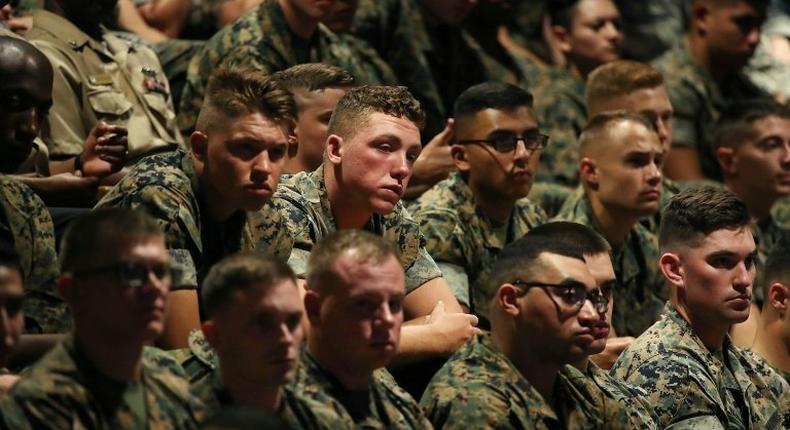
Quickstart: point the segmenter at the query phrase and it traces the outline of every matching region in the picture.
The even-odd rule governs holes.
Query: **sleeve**
[[[437,384],[428,387],[419,403],[428,419],[436,429],[480,428],[493,429],[511,429],[524,428],[519,424],[527,419],[526,413],[522,419],[518,417],[519,413],[513,409],[508,401],[493,393],[489,387],[467,386],[462,391],[443,384]],[[465,386],[459,380],[459,386]]]
[[[465,256],[468,252],[468,246],[464,246],[460,239],[464,233],[457,228],[459,223],[452,213],[439,210],[435,211],[430,210],[418,211],[413,216],[420,221],[420,229],[425,239],[425,249],[435,261],[454,295],[460,303],[469,306],[469,278],[467,270],[469,263]]]
[[[674,111],[672,122],[672,145],[679,147],[700,149],[700,143],[702,122],[699,114],[703,107],[699,96],[690,84],[680,79],[672,84],[667,83],[667,88]]]
[[[437,264],[450,289],[460,304],[470,307],[469,292],[469,278],[464,268],[455,264],[438,262]]]
[[[437,265],[425,249],[424,247],[420,247],[418,256],[412,265],[406,269],[406,292],[407,294],[415,290],[425,283],[435,278],[442,277],[442,273]]]

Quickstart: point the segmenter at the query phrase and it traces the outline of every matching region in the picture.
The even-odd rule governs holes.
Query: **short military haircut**
[[[761,98],[738,101],[734,102],[727,106],[719,118],[714,135],[714,147],[736,147],[756,133],[753,127],[755,121],[770,117],[775,117],[790,120],[790,108],[777,102],[770,98]]]
[[[96,209],[75,219],[66,230],[61,242],[60,255],[60,264],[61,272],[72,272],[84,269],[100,256],[110,253],[116,252],[119,246],[130,241],[142,241],[153,237],[165,239],[162,229],[152,217],[142,211],[123,208],[111,207]]]
[[[391,257],[395,258],[400,263],[400,254],[393,244],[380,236],[361,230],[337,230],[324,237],[313,247],[308,261],[306,278],[307,288],[322,293],[326,293],[331,290],[331,286],[338,280],[335,266],[337,261],[341,256],[348,255],[357,260],[358,265],[365,264],[374,265],[382,263]]]
[[[586,104],[589,112],[597,112],[602,110],[596,107],[613,98],[623,97],[640,90],[657,88],[665,83],[662,74],[648,64],[629,60],[619,60],[599,66],[589,76],[586,83],[585,96]]]
[[[292,269],[284,262],[276,258],[253,252],[242,252],[224,258],[210,269],[201,286],[201,302],[206,315],[210,318],[214,316],[219,309],[229,302],[236,291],[246,290],[255,285],[273,286],[285,280],[290,280],[296,289],[296,278]]]
[[[611,247],[605,238],[589,227],[585,225],[573,222],[565,221],[556,221],[547,223],[542,225],[540,232],[548,237],[552,237],[554,241],[561,242],[563,246],[576,247],[579,253],[585,256],[591,256],[611,252]]]
[[[623,122],[631,122],[642,125],[653,133],[657,133],[655,125],[650,119],[641,113],[619,110],[600,113],[591,118],[583,130],[579,139],[580,153],[584,155],[589,153],[590,149],[596,145],[608,142],[611,130],[615,126]]]
[[[260,71],[247,66],[238,66],[234,67],[223,67],[216,69],[209,80],[203,105],[197,119],[196,130],[206,132],[210,132],[217,127],[226,126],[229,118],[234,118],[253,113],[260,113],[273,122],[285,125],[292,126],[296,117],[296,108],[291,94],[283,88],[278,81],[266,75]]]
[[[763,270],[763,280],[762,284],[764,289],[765,305],[769,303],[768,296],[768,290],[773,283],[780,283],[786,287],[790,287],[790,234],[784,233],[775,244],[768,255]]]
[[[585,255],[581,247],[566,240],[558,240],[564,232],[565,226],[555,225],[561,223],[546,223],[531,230],[521,238],[505,246],[492,266],[491,273],[487,282],[494,287],[486,290],[494,294],[500,285],[519,279],[535,276],[540,269],[540,256],[545,253],[554,254],[577,259],[583,261]],[[494,296],[488,296],[485,301],[490,301]]]
[[[303,89],[309,91],[315,91],[329,88],[344,87],[350,87],[355,85],[355,79],[349,72],[342,68],[322,63],[306,63],[294,66],[282,71],[272,74],[272,78],[278,81],[283,88],[290,92],[299,89]]]
[[[550,21],[551,25],[556,25],[565,28],[566,30],[570,30],[572,26],[573,18],[576,8],[576,7],[581,0],[551,0],[547,2],[546,11]]]
[[[712,186],[685,189],[672,198],[666,208],[662,217],[659,233],[659,244],[661,252],[673,250],[679,247],[697,247],[706,236],[716,231],[723,229],[735,230],[748,226],[751,219],[745,203],[731,192],[723,188]]]
[[[412,122],[421,130],[425,121],[425,115],[419,103],[404,86],[361,86],[352,89],[343,96],[335,107],[328,125],[327,135],[336,135],[348,140],[354,137],[357,131],[367,126],[370,116],[374,113],[380,113],[399,118],[405,118]]]
[[[508,110],[523,107],[533,107],[533,98],[532,94],[517,86],[510,84],[499,82],[490,81],[475,85],[470,87],[458,96],[454,105],[454,115],[456,119],[460,118],[473,116],[480,111],[487,109]]]
[[[19,274],[21,279],[24,281],[24,272],[23,272],[20,260],[19,255],[16,250],[12,245],[2,242],[0,245],[0,267],[5,267],[17,271]]]

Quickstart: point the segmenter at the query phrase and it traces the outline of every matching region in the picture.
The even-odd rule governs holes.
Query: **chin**
[[[397,206],[397,202],[393,203],[389,201],[381,200],[378,200],[371,202],[371,208],[373,213],[380,215],[387,215],[393,212]]]

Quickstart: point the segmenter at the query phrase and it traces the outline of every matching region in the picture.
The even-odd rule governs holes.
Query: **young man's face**
[[[590,71],[603,64],[620,59],[621,55],[623,37],[619,12],[612,0],[581,0],[575,7],[571,24],[571,28],[568,34],[568,42],[570,49],[568,55],[572,61],[582,68]]]
[[[747,226],[737,229],[723,229],[715,231],[708,235],[696,246],[684,248],[677,253],[682,271],[683,293],[692,318],[714,326],[727,326],[745,321],[749,315],[755,270],[756,247],[750,230]]]
[[[616,285],[616,278],[613,266],[609,254],[605,252],[589,256],[585,256],[585,260],[587,267],[595,281],[596,286],[608,300],[609,305],[603,321],[597,324],[603,328],[603,322],[609,329],[612,320],[613,308],[613,295]],[[590,354],[596,354],[602,352],[605,348],[608,335],[608,331],[604,337],[601,332],[597,332],[597,337],[590,347]]]
[[[422,0],[423,6],[435,17],[443,24],[450,26],[459,26],[475,4],[477,0]]]
[[[412,173],[413,165],[421,151],[420,131],[414,123],[406,118],[393,117],[383,113],[375,112],[370,115],[365,126],[348,140],[341,143],[339,149],[341,156],[339,181],[343,187],[343,192],[365,201],[359,210],[380,214],[390,213],[396,206],[407,186]]]
[[[200,182],[214,189],[214,195],[223,197],[223,206],[237,210],[254,211],[260,209],[275,191],[282,169],[287,146],[287,132],[283,126],[270,120],[259,112],[244,115],[227,121],[228,127],[218,128],[207,136],[208,141],[205,147],[202,176],[207,178]]]
[[[761,6],[746,1],[742,1],[728,5],[711,6],[709,11],[702,23],[708,43],[709,55],[713,57],[716,63],[726,64],[738,70],[745,65],[754,52],[760,40],[760,28],[766,17],[766,2]]]
[[[320,330],[324,351],[340,362],[369,371],[388,365],[397,352],[403,315],[402,307],[405,294],[405,275],[402,267],[395,257],[390,256],[380,263],[365,262],[347,252],[338,258],[335,264],[337,284],[330,287],[331,291],[321,297],[318,326],[313,320],[313,330]]]
[[[640,216],[650,215],[659,209],[663,159],[663,149],[656,134],[643,125],[630,121],[624,121],[614,125],[608,134],[610,141],[601,147],[596,163],[598,175],[597,197],[608,207],[619,212]]]
[[[0,344],[0,366],[4,366],[9,355],[17,344],[21,335],[24,324],[24,319],[22,311],[23,289],[22,278],[18,268],[12,266],[0,265],[0,339],[3,341]]]
[[[291,279],[283,279],[272,285],[256,284],[246,289],[234,292],[231,300],[222,307],[212,319],[214,336],[209,336],[209,340],[218,353],[223,369],[229,369],[237,375],[243,375],[245,380],[269,387],[281,385],[292,378],[297,362],[303,333],[301,323],[302,305],[297,286]]]
[[[661,144],[666,155],[671,148],[672,124],[673,109],[667,94],[665,86],[662,85],[654,88],[646,88],[638,90],[624,96],[611,98],[601,104],[598,112],[591,112],[591,117],[598,113],[605,111],[624,110],[641,113],[651,119],[655,124]]]
[[[298,143],[297,157],[301,158],[311,171],[317,168],[323,161],[327,133],[327,126],[332,113],[339,99],[348,91],[344,88],[329,88],[313,91],[300,88],[293,91],[294,98],[298,111],[297,121],[295,131]]]
[[[468,172],[468,184],[476,194],[484,193],[487,197],[498,196],[505,200],[514,201],[528,194],[538,167],[541,149],[527,150],[523,141],[518,141],[513,151],[501,152],[488,143],[465,144],[454,147],[453,151],[463,153],[463,158],[455,157],[459,170]],[[533,111],[526,106],[508,110],[486,109],[477,112],[473,118],[458,120],[456,124],[456,141],[461,142],[467,140],[500,140],[514,137],[525,137],[534,140],[539,132]]]
[[[757,120],[752,123],[753,134],[750,138],[742,142],[733,149],[733,165],[729,172],[724,173],[731,177],[751,192],[768,198],[775,199],[790,195],[790,120],[771,116]]]

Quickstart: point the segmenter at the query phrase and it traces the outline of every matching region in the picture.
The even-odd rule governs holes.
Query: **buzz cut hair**
[[[763,306],[770,306],[768,296],[770,286],[775,283],[779,283],[790,288],[790,233],[783,233],[773,247],[767,256],[762,275],[762,283],[764,290],[763,298],[765,298]]]
[[[358,265],[376,265],[384,262],[390,258],[394,258],[402,265],[400,253],[394,245],[382,237],[363,230],[348,229],[350,230],[337,230],[322,238],[311,251],[307,265],[306,288],[324,294],[330,293],[333,284],[337,283],[336,263],[342,256],[347,255],[355,259]]]
[[[716,231],[724,229],[735,230],[748,227],[751,219],[746,204],[730,191],[723,188],[712,186],[704,186],[695,188],[689,188],[672,197],[662,216],[659,232],[659,247],[661,252],[676,251],[679,247],[692,248],[697,247],[705,237]]]
[[[351,87],[355,85],[355,79],[351,73],[346,70],[339,67],[323,63],[306,63],[297,65],[281,71],[276,72],[271,75],[273,79],[277,80],[283,88],[292,93],[296,90],[301,89],[308,91],[314,91],[323,90],[328,88]]]
[[[454,115],[456,119],[473,116],[480,111],[487,109],[508,110],[524,107],[533,108],[533,97],[531,93],[517,86],[511,84],[500,82],[490,81],[472,86],[467,89],[458,96],[454,105]]]
[[[593,112],[601,111],[597,106],[611,99],[626,96],[643,89],[652,89],[662,86],[665,82],[661,73],[648,64],[630,60],[618,60],[600,66],[593,71],[587,79],[585,91],[585,100],[588,111]]]
[[[790,107],[778,103],[772,99],[768,97],[736,101],[727,106],[719,118],[714,134],[714,142],[715,148],[724,147],[730,147],[735,148],[748,139],[755,135],[754,122],[769,117],[775,117],[790,120]]]
[[[405,86],[360,86],[350,90],[340,99],[333,112],[327,128],[327,135],[336,135],[347,140],[352,139],[358,131],[366,127],[372,113],[382,113],[393,117],[404,118],[414,123],[417,128],[422,130],[425,122],[425,114],[420,104]]]
[[[291,128],[295,122],[296,114],[296,108],[292,95],[282,87],[278,81],[260,71],[249,66],[220,67],[214,71],[208,83],[205,99],[196,123],[196,131],[210,132],[220,127],[226,127],[229,119],[233,119],[247,114],[260,113],[271,121]]]
[[[608,140],[612,128],[618,124],[625,122],[632,122],[643,126],[648,130],[657,135],[657,130],[654,122],[643,114],[624,110],[618,110],[600,113],[591,118],[583,130],[579,138],[580,154],[588,154],[592,147]]]

